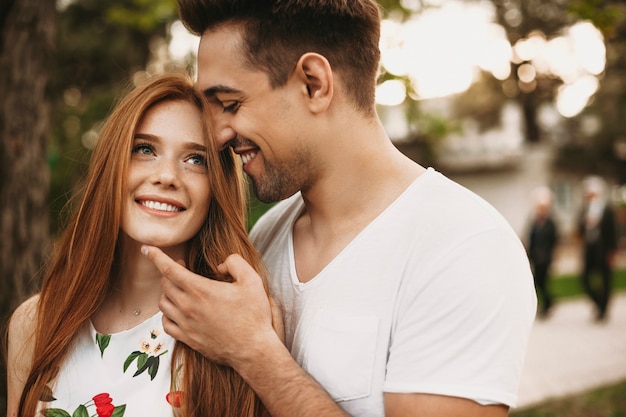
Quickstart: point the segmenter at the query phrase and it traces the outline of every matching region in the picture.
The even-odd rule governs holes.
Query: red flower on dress
[[[112,403],[112,399],[108,393],[101,393],[99,394],[98,394],[92,398],[96,406],[97,407],[98,407],[105,404],[110,404]]]
[[[116,407],[112,404],[104,404],[104,405],[96,407],[96,411],[99,417],[110,417],[113,413]]]
[[[167,401],[172,407],[177,408],[181,407],[182,398],[183,392],[181,391],[173,391],[175,392],[170,392],[166,395],[166,399]]]
[[[93,397],[94,404],[96,405],[96,412],[98,415],[98,417],[110,417],[113,413],[116,407],[112,403],[112,399],[108,393],[102,393]]]
[[[68,417],[73,416],[110,417],[123,417],[126,409],[126,405],[114,406],[112,403],[112,399],[108,393],[102,393],[92,397],[92,400],[82,404],[79,404],[75,411],[71,415],[68,411],[58,408],[50,408],[43,410],[41,414],[45,417],[60,417],[64,416]],[[92,414],[87,410],[95,405],[96,408],[96,414]]]

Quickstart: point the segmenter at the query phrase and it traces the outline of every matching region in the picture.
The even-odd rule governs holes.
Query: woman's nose
[[[155,165],[154,182],[155,184],[159,184],[165,187],[178,187],[180,184],[180,167],[177,161],[167,158],[160,158],[159,163]]]

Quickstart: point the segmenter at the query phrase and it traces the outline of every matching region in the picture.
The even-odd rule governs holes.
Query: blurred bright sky
[[[383,20],[380,46],[383,69],[394,75],[405,77],[409,80],[413,91],[407,91],[404,83],[398,80],[386,81],[377,87],[377,104],[391,106],[402,104],[410,94],[410,99],[423,100],[448,96],[466,91],[478,78],[480,70],[488,71],[501,80],[508,79],[511,69],[511,62],[527,62],[519,67],[518,78],[531,88],[537,76],[543,74],[559,77],[564,83],[558,91],[556,107],[561,116],[572,117],[581,112],[598,88],[598,76],[604,71],[606,51],[601,33],[590,23],[582,22],[570,27],[561,36],[550,39],[539,33],[520,40],[514,46],[508,42],[503,28],[495,23],[495,12],[490,1],[465,2],[458,0],[431,0],[427,2],[441,7],[425,9],[406,22],[391,19]],[[173,59],[181,59],[197,50],[198,38],[188,33],[179,21],[171,26],[172,39],[168,49]],[[402,0],[406,8],[417,7],[420,2],[416,0]]]

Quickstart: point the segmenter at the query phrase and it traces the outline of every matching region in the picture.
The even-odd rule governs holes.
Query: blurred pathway
[[[608,320],[600,323],[593,321],[593,305],[585,298],[563,302],[556,304],[549,318],[543,321],[537,320],[533,327],[519,393],[518,408],[526,407],[551,398],[572,395],[621,381],[626,379],[626,292],[614,296],[611,302]]]

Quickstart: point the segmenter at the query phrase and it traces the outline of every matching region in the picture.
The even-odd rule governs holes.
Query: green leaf
[[[148,369],[156,358],[154,356],[150,356],[146,355],[147,359],[143,362],[141,366],[139,366],[136,372],[133,376],[134,377],[138,376],[139,375]]]
[[[125,403],[124,405],[122,405],[115,407],[111,417],[121,417],[124,415],[126,407]]]
[[[82,405],[79,405],[72,415],[72,417],[89,417],[89,414],[87,409],[85,405],[81,404]]]
[[[104,351],[108,346],[110,342],[111,336],[112,335],[106,335],[96,334],[96,341],[100,350],[101,354],[101,358],[103,356],[104,352]]]
[[[148,370],[151,380],[153,380],[157,374],[160,362],[160,358],[157,356],[152,358],[154,359],[151,363]]]
[[[147,366],[146,363],[149,358],[149,355],[145,353],[142,353],[142,354],[138,356],[138,360],[137,362],[138,368],[142,368]]]
[[[42,411],[42,414],[46,417],[70,417],[70,415],[67,411],[57,408],[50,408]]]
[[[126,372],[126,371],[130,365],[135,359],[141,355],[142,355],[142,353],[138,351],[133,351],[128,357],[124,363],[123,367],[123,371]]]

